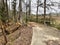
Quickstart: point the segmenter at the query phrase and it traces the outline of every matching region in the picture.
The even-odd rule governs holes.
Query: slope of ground
[[[41,25],[33,22],[32,23],[28,23],[33,27],[33,35],[31,45],[60,45],[60,41],[59,43],[60,37],[60,31],[55,28],[47,26],[45,26],[41,24]]]
[[[20,30],[21,34],[20,37],[15,40],[12,42],[8,42],[7,45],[30,45],[31,44],[32,34],[32,28],[30,27],[23,26],[19,28],[21,29]]]
[[[13,41],[19,37],[21,33],[19,29],[14,32],[8,35],[6,35],[7,39],[8,42],[12,42]],[[0,45],[3,45],[5,42],[3,35],[1,36],[0,37]]]
[[[7,41],[8,41],[6,45],[30,45],[31,43],[32,35],[33,31],[32,33],[32,27],[24,26],[20,26],[18,29],[8,35],[6,35],[7,39]],[[4,45],[5,41],[3,36],[4,35],[0,36],[0,45]],[[13,28],[13,27],[12,26],[12,28]]]
[[[18,30],[15,31],[7,36],[8,42],[6,45],[60,45],[60,31],[55,28],[44,25],[33,22],[28,23],[28,26],[20,26]],[[0,45],[3,45],[4,43],[4,39],[1,35],[0,40]],[[33,33],[33,34],[32,35],[32,33]],[[31,42],[31,40],[32,40],[32,41]]]

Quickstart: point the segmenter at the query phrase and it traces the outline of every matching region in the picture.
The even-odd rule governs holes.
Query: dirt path
[[[46,45],[45,41],[52,40],[59,40],[60,36],[59,37],[60,31],[57,30],[57,29],[50,27],[40,25],[35,23],[31,23],[31,24],[33,27],[33,35],[31,45]]]

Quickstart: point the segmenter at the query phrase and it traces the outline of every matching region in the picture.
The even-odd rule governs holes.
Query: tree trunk
[[[9,1],[9,9],[8,7],[9,11],[8,9],[9,20],[11,16],[10,7],[10,0]]]
[[[46,0],[44,0],[44,24],[47,24],[45,23],[46,19]]]
[[[39,0],[37,2],[37,7],[36,18],[36,22],[38,22],[38,10]]]
[[[4,0],[5,10],[4,9],[4,14],[6,18],[7,22],[9,20],[8,9],[8,7],[7,0]]]
[[[6,33],[5,32],[5,28],[3,20],[1,18],[1,27],[3,36],[5,41],[4,45],[6,45],[7,41]],[[2,0],[2,7],[4,10],[3,11],[3,15],[5,15],[5,5],[4,0]],[[5,19],[5,18],[4,17],[4,19]]]
[[[17,22],[16,13],[16,0],[13,0],[13,6],[12,4],[13,8],[13,21],[16,22]]]
[[[29,0],[29,21],[31,18],[31,0]]]
[[[28,19],[27,12],[27,4],[26,7],[26,24],[28,20],[27,17]]]
[[[19,0],[19,19],[18,17],[19,22],[23,23],[22,22],[22,0]]]

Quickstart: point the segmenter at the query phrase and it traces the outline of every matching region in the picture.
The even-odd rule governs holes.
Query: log
[[[8,33],[12,33],[17,30],[20,26],[19,24],[13,24],[13,25],[6,28],[6,30]]]
[[[8,35],[7,36],[7,42],[11,42],[15,40],[19,37],[21,33],[20,30],[19,30],[15,31],[15,32]],[[5,42],[4,37],[2,35],[0,38],[0,45],[3,45]]]

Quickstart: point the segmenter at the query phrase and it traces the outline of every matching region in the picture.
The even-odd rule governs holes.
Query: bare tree
[[[30,16],[29,18],[30,14],[30,6],[27,2],[27,0],[25,6],[26,4],[26,24],[28,21],[28,17],[30,20]],[[29,11],[28,9],[29,7]],[[30,1],[29,0],[29,2],[30,2]],[[29,13],[29,16],[28,14]]]
[[[39,5],[38,7],[39,3],[39,0],[37,2],[37,7],[36,18],[36,22],[38,22],[38,11]]]
[[[19,21],[20,22],[22,23],[22,0],[19,0],[19,19],[18,17]]]
[[[13,18],[14,22],[17,22],[16,15],[16,0],[13,0],[12,4],[13,12]]]
[[[1,2],[2,2],[0,6],[1,6],[0,10],[1,12],[0,13],[1,19],[0,17],[1,23],[1,27],[3,36],[5,41],[4,45],[6,45],[7,41],[6,33],[5,32],[6,28],[5,24],[6,26],[6,20],[8,19],[6,14],[4,13],[7,11],[4,11],[8,9],[5,9],[5,5],[6,7],[4,0],[1,0]]]
[[[10,2],[12,0],[9,0],[9,6],[8,4],[9,8],[8,6],[8,10],[9,20],[11,16],[10,7],[11,3]]]
[[[9,18],[8,11],[8,7],[7,0],[5,0],[5,9],[8,20]]]
[[[29,0],[29,20],[31,17],[31,0]]]
[[[28,17],[27,14],[28,16],[27,11],[27,1],[26,4],[26,24],[28,20]]]
[[[46,0],[44,0],[44,23],[45,25],[46,17]]]

